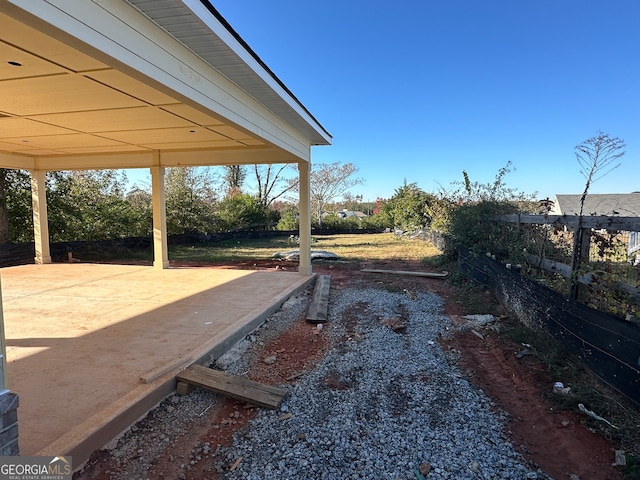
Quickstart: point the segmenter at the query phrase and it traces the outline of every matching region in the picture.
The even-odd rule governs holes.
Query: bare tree
[[[257,189],[258,200],[263,206],[268,207],[275,201],[285,195],[292,190],[296,188],[296,183],[285,176],[286,169],[292,168],[289,164],[275,165],[270,164],[266,165],[260,165],[256,164],[254,167]]]
[[[578,281],[578,271],[581,265],[588,260],[588,252],[590,240],[590,230],[582,228],[582,217],[585,203],[591,184],[621,165],[618,161],[625,153],[625,142],[617,137],[613,138],[599,130],[597,135],[586,140],[579,145],[575,147],[575,155],[586,181],[584,190],[580,200],[580,210],[578,218],[578,224],[574,233],[572,268],[573,273],[570,288],[570,299],[577,300],[582,298],[581,288]]]
[[[350,163],[342,164],[338,162],[329,164],[319,164],[313,165],[310,174],[310,187],[311,207],[319,226],[322,226],[322,217],[326,205],[336,198],[344,194],[352,187],[363,183],[363,179],[352,177],[358,170],[354,164]]]
[[[227,193],[232,192],[238,192],[242,190],[242,187],[246,178],[246,173],[244,165],[230,165],[224,166],[225,172],[224,181],[225,181]]]
[[[582,216],[585,201],[591,184],[621,165],[618,161],[625,153],[624,149],[625,145],[624,141],[618,138],[613,138],[603,132],[599,131],[597,135],[586,140],[579,145],[575,147],[575,155],[581,169],[580,171],[586,180],[585,188],[580,201],[580,216]]]

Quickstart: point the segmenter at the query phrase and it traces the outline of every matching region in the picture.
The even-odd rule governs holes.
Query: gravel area
[[[278,410],[259,409],[247,428],[238,430],[230,447],[196,442],[189,455],[169,455],[169,461],[183,472],[177,478],[193,478],[192,466],[209,461],[210,478],[241,479],[500,479],[550,479],[548,475],[525,461],[510,442],[505,431],[506,416],[482,391],[470,384],[455,363],[455,352],[444,353],[438,340],[455,329],[444,314],[442,298],[430,293],[399,293],[366,286],[331,289],[328,320],[318,335],[327,336],[331,347],[318,365],[291,383],[281,386],[290,392]],[[211,423],[206,415],[222,401],[218,395],[198,389],[187,396],[170,396],[115,443],[109,453],[111,460],[109,470],[102,469],[103,478],[114,480],[146,479],[158,455],[172,451],[183,433]],[[253,363],[261,361],[263,347],[304,317],[312,292],[307,291],[290,299],[258,329],[217,361],[216,367],[237,375],[245,374]]]
[[[334,347],[315,369],[301,377],[297,384],[284,386],[290,392],[278,411],[261,410],[246,431],[238,432],[232,446],[218,449],[216,470],[227,479],[427,479],[541,479],[550,477],[524,461],[503,432],[505,416],[482,392],[467,381],[464,375],[443,352],[437,340],[452,328],[448,318],[442,314],[442,299],[432,294],[391,293],[372,288],[349,288],[332,293],[328,322],[321,333],[331,337]]]

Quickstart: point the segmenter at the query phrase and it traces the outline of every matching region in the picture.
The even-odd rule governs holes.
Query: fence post
[[[586,286],[581,284],[578,280],[580,275],[580,269],[582,265],[589,262],[591,229],[582,227],[581,217],[574,232],[573,259],[571,269],[571,276],[570,293],[569,298],[584,303],[586,295]]]

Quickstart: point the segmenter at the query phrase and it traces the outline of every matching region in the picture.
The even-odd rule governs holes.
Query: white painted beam
[[[25,155],[20,155],[3,152],[0,152],[0,168],[14,169],[18,169],[31,170],[35,168],[35,162],[34,157]]]
[[[46,157],[41,157],[37,159],[37,168],[48,171],[80,170],[115,169],[138,168],[150,168],[153,164],[153,152],[145,152],[143,153],[129,153],[85,155],[77,155]]]
[[[223,150],[219,149],[205,150],[169,151],[163,151],[160,159],[155,161],[153,152],[82,155],[76,155],[34,158],[0,153],[0,168],[31,169],[50,171],[115,169],[150,168],[156,164],[164,167],[209,166],[251,164],[266,164],[295,163],[301,161],[298,157],[276,148],[255,147],[246,149],[240,148]]]
[[[292,163],[299,162],[300,158],[276,148],[256,148],[252,149],[240,149],[197,151],[162,152],[162,165],[167,167],[184,166],[223,165]]]

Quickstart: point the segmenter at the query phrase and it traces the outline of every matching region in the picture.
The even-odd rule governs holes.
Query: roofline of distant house
[[[277,76],[256,53],[233,28],[229,23],[208,0],[200,0],[203,5],[225,28],[260,65],[285,91],[317,124],[330,138],[332,136],[313,115],[290,90]]]

